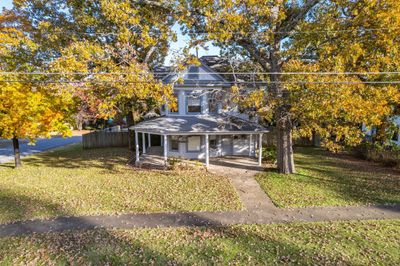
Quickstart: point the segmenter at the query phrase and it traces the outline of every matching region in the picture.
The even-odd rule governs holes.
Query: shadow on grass
[[[158,237],[164,232],[146,232],[147,228],[133,234],[123,231],[110,231],[103,229],[95,229],[99,224],[84,218],[72,218],[58,219],[57,224],[65,223],[65,228],[59,232],[52,232],[48,234],[35,234],[34,237],[19,238],[21,247],[28,240],[27,248],[34,247],[38,250],[26,250],[23,254],[33,254],[40,264],[42,258],[54,258],[56,263],[89,264],[111,264],[115,265],[130,264],[145,264],[168,265],[201,263],[199,264],[232,263],[247,264],[250,257],[258,263],[263,264],[267,262],[289,264],[293,263],[308,264],[313,263],[317,258],[319,263],[346,262],[341,258],[325,254],[319,250],[294,243],[289,239],[282,239],[270,230],[266,233],[259,230],[248,230],[238,227],[218,227],[219,222],[214,220],[205,218],[200,215],[191,215],[190,221],[177,220],[177,225],[184,226],[202,226],[201,228],[185,230],[181,233],[173,234],[171,238],[166,231],[165,237]],[[6,252],[2,251],[4,257],[18,256],[12,248]],[[26,224],[22,229],[34,228],[35,224]],[[172,213],[165,219],[173,219]],[[45,228],[37,224],[37,230]],[[173,229],[151,229],[155,230],[175,230]],[[0,247],[3,240],[0,239]]]
[[[67,215],[69,214],[58,205],[53,203],[19,194],[13,191],[1,188],[0,189],[0,221],[7,221],[24,220],[32,218],[32,213],[35,213],[35,216],[54,216]]]
[[[82,144],[73,144],[69,146],[49,151],[24,158],[22,163],[32,166],[43,166],[55,168],[68,168],[72,169],[81,168],[89,168],[93,167],[111,171],[116,170],[117,165],[124,165],[128,160],[130,152],[127,148],[115,148],[93,149],[87,150],[82,148]]]
[[[267,233],[263,233],[258,230],[245,230],[237,226],[235,227],[225,227],[217,229],[211,229],[215,235],[224,235],[224,240],[228,249],[226,250],[214,250],[209,247],[205,247],[197,252],[201,254],[215,254],[215,256],[229,258],[225,263],[244,264],[251,262],[258,264],[295,264],[306,265],[314,263],[317,259],[320,264],[345,262],[343,259],[330,255],[325,254],[319,250],[313,249],[305,246],[301,246],[291,242],[289,239],[281,239],[271,232]],[[212,259],[205,263],[212,263]]]
[[[300,188],[301,184],[313,186],[320,191],[333,192],[341,198],[345,200],[354,201],[362,203],[391,204],[400,204],[400,170],[383,166],[346,155],[338,154],[333,154],[323,150],[315,148],[306,148],[302,147],[296,149],[295,161],[298,173],[292,176],[278,175],[276,169],[267,169],[268,173],[273,173],[275,178],[289,179],[293,177],[293,182],[298,183],[297,187]]]

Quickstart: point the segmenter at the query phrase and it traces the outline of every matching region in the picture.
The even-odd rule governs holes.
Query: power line
[[[243,35],[247,36],[249,34],[254,35],[277,34],[299,34],[330,33],[353,32],[369,32],[384,31],[400,29],[400,27],[382,27],[380,28],[365,28],[353,29],[331,30],[320,30],[298,31],[294,30],[292,31],[266,31],[262,32],[256,31],[240,32],[242,31],[224,31],[232,34]],[[73,30],[62,30],[63,33],[74,33],[86,35],[98,35],[102,36],[107,35],[118,35],[118,32],[89,32]],[[188,34],[198,34],[202,35],[215,34],[220,33],[217,31],[212,32],[208,31],[196,31],[190,32],[189,30]],[[13,32],[2,30],[0,30],[1,33],[12,34],[17,34],[17,32]],[[141,33],[134,33],[139,35]]]
[[[151,74],[156,75],[213,75],[217,74],[222,75],[399,75],[400,71],[384,72],[210,72],[212,73],[206,72],[156,72],[152,71],[152,72],[94,72],[0,72],[0,75],[41,75],[45,76],[60,75],[80,75],[84,76],[97,75],[147,75]]]
[[[313,84],[350,85],[373,84],[400,84],[400,80],[390,81],[367,81],[363,82],[359,81],[298,81],[247,81],[229,82],[235,84],[255,84],[259,85],[280,84],[299,84],[297,85]],[[0,83],[24,83],[59,84],[73,84],[94,83],[98,83],[111,84],[115,83],[126,84],[152,84],[156,82],[144,81],[103,81],[99,80],[83,81],[73,81],[69,80],[61,81],[50,81],[30,80],[32,81],[24,80],[0,80]],[[196,82],[184,85],[205,86],[215,85],[219,85],[222,83],[212,82],[208,82],[206,83]]]

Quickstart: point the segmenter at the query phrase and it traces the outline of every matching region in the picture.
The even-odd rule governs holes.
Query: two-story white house
[[[172,110],[166,106],[162,109],[162,116],[146,120],[130,128],[135,131],[136,155],[136,164],[140,164],[139,143],[139,136],[142,135],[142,152],[145,153],[151,145],[151,135],[160,135],[163,155],[166,164],[168,157],[176,157],[203,160],[208,167],[210,157],[216,157],[232,155],[247,156],[259,155],[259,162],[261,166],[262,148],[262,135],[269,130],[254,122],[250,121],[246,116],[237,111],[224,101],[231,88],[232,84],[204,63],[199,66],[191,65],[184,72],[165,75],[161,80],[165,83],[174,83],[174,93],[177,99],[177,110]],[[175,83],[178,77],[182,82]]]

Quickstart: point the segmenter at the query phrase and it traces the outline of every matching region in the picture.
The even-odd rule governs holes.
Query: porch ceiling
[[[252,134],[269,132],[269,130],[257,124],[234,117],[226,116],[171,116],[165,117],[159,117],[142,122],[129,128],[132,130],[147,133],[165,135],[172,135],[177,134],[181,135],[204,134]]]

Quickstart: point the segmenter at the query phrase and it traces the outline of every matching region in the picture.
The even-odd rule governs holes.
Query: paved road
[[[60,147],[74,143],[81,142],[83,138],[80,136],[72,136],[74,137],[66,138],[56,137],[49,139],[38,139],[35,145],[29,145],[25,142],[20,142],[20,148],[22,157],[23,157],[55,148]],[[5,142],[3,139],[0,146],[0,163],[10,162],[14,160],[12,142],[10,141]]]

